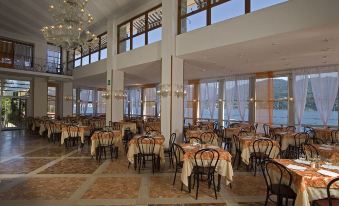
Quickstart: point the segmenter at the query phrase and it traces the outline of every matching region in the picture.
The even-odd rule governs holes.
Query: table
[[[186,136],[189,140],[191,137],[195,137],[202,138],[201,135],[202,134],[206,132],[211,132],[211,131],[197,130],[189,130],[186,132]],[[212,133],[214,134],[214,138],[212,143],[211,144],[215,146],[218,146],[219,145],[218,140],[218,135],[216,134],[212,131]],[[207,142],[209,140],[203,139],[202,140],[203,142]]]
[[[89,126],[78,126],[79,130],[79,135],[81,139],[81,143],[84,143],[84,139],[85,135],[89,135],[90,131],[90,130]],[[67,129],[67,126],[65,125],[63,125],[61,131],[61,144],[64,144],[64,140],[69,137]],[[77,132],[74,130],[72,131],[70,132]]]
[[[156,130],[160,132],[161,132],[161,122],[157,121],[158,122],[149,122],[145,123],[145,126],[147,126],[151,128],[152,130]]]
[[[294,132],[276,132],[276,134],[280,134],[281,136],[280,143],[282,152],[283,151],[285,151],[288,147],[290,145],[296,146],[295,145],[294,135],[298,133]],[[306,140],[306,136],[301,136],[304,137],[305,137],[305,141]]]
[[[115,131],[103,132],[102,137],[103,141],[104,140],[109,138],[109,133],[112,133],[113,135],[113,143],[116,147],[117,146],[122,144],[122,138],[121,131],[119,130],[113,130]],[[101,132],[97,131],[92,135],[91,140],[91,154],[92,156],[96,155],[96,148],[98,147],[99,143],[99,135],[97,135]]]
[[[256,139],[268,139],[263,137],[249,136],[241,136],[239,137],[238,137],[240,142],[241,156],[243,162],[247,165],[249,165],[250,161],[250,154],[254,152],[253,149],[253,144]],[[270,158],[276,158],[278,155],[280,151],[280,147],[279,142],[272,140],[273,144],[273,147],[270,154]],[[264,144],[263,147],[261,147],[259,148],[264,150],[264,146],[265,146]],[[269,152],[268,150],[267,152]]]
[[[313,128],[315,132],[316,137],[325,141],[330,140],[331,140],[331,134],[333,130],[329,128],[324,128],[316,127],[314,128]]]
[[[235,127],[233,128],[225,128],[224,130],[226,139],[227,138],[232,138],[234,134],[235,135],[238,135],[241,129],[241,127]]]
[[[232,182],[233,178],[233,170],[231,162],[231,154],[228,152],[217,146],[206,144],[204,145],[199,145],[203,148],[209,148],[216,149],[219,153],[219,160],[217,164],[216,171],[218,175],[218,191],[220,188],[220,178],[221,176],[225,178],[226,185],[227,185]],[[195,163],[194,157],[195,153],[201,148],[198,146],[194,146],[190,144],[181,144],[181,147],[184,149],[185,153],[183,156],[183,166],[181,175],[181,179],[182,183],[188,187],[189,185],[188,180],[190,175],[191,176],[193,168]],[[207,157],[203,157],[203,159],[205,158]]]
[[[160,136],[156,136],[152,137],[155,138],[155,142],[154,153],[159,155],[160,159],[160,163],[163,164],[165,163],[165,159],[164,148],[165,137],[162,135],[158,135]],[[130,163],[134,164],[134,159],[135,155],[139,153],[139,149],[137,143],[137,138],[141,137],[141,135],[135,135],[129,142],[129,146],[127,154],[127,157]]]
[[[317,199],[327,198],[326,188],[327,184],[335,177],[326,176],[316,172],[321,169],[316,169],[304,164],[296,163],[295,161],[288,159],[276,159],[275,161],[285,166],[287,166],[291,164],[301,166],[307,169],[303,171],[291,169],[287,169],[292,172],[292,183],[291,187],[297,195],[296,199],[295,206],[310,206],[310,202]],[[337,197],[339,196],[339,190],[334,190],[330,192]],[[339,183],[334,184],[334,188],[339,189]],[[334,172],[338,173],[338,170],[332,170]],[[272,172],[274,178],[274,171],[273,173]],[[331,171],[328,169],[325,170]],[[320,168],[323,169],[325,168]]]
[[[339,146],[329,145],[323,144],[321,145],[317,144],[313,144],[313,145],[317,150],[321,158],[327,159],[331,161],[336,164],[339,163]]]
[[[137,130],[136,123],[130,122],[120,122],[121,130],[122,137],[124,137],[124,135],[125,129],[129,128],[132,133],[136,134]]]

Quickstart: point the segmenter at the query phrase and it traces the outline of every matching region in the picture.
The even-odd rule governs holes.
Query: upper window
[[[88,47],[83,47],[79,50],[71,51],[68,52],[68,57],[67,62],[68,62],[67,66],[69,70],[70,69],[87,65],[98,61],[107,58],[107,34],[106,32],[98,36],[99,39],[98,44],[95,45],[90,48]]]
[[[33,65],[33,52],[34,48],[33,45],[26,43],[19,42],[12,40],[4,39],[0,39],[0,66],[3,67],[9,68],[26,69],[26,68],[30,69]]]
[[[47,47],[47,61],[48,71],[55,71],[52,73],[56,73],[60,72],[62,57],[62,48],[51,44],[48,44]]]
[[[162,9],[161,5],[160,5],[153,8],[123,23],[118,26],[118,53],[121,53],[147,45],[151,43],[156,42],[161,40],[162,32]]]
[[[246,14],[247,13],[271,6],[280,3],[288,1],[286,0],[179,0],[179,19],[178,23],[179,25],[179,29],[178,33],[184,33],[216,23],[222,21]]]

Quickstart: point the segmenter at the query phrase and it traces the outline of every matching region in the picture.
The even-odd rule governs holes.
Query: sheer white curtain
[[[130,114],[133,115],[141,115],[141,89],[139,88],[136,88],[128,90],[129,91],[129,95],[130,107]]]
[[[236,94],[238,98],[238,108],[240,116],[241,121],[245,121],[245,117],[248,105],[249,95],[249,79],[245,79],[239,78],[236,81]]]
[[[81,105],[80,109],[81,107],[80,113],[84,115],[86,115],[88,113],[93,113],[93,110],[89,111],[88,112],[89,104],[93,103],[92,102],[92,90],[80,90],[80,95]]]
[[[156,98],[156,89],[155,87],[153,88],[145,88],[144,91],[144,108],[143,115],[151,116],[155,116]]]
[[[233,108],[234,102],[234,98],[236,91],[236,83],[234,79],[226,79],[224,83],[224,90],[225,104],[224,106],[227,117],[227,120],[230,120]]]
[[[308,71],[306,70],[297,70],[299,71],[294,71],[292,75],[293,77],[293,89],[294,105],[295,113],[297,121],[299,128],[301,127],[303,114],[305,109],[307,93],[308,82],[309,78]]]
[[[332,113],[336,97],[338,93],[339,81],[338,73],[339,69],[338,68],[321,68],[314,70],[310,71],[310,78],[312,89],[313,94],[316,106],[319,113],[324,126],[328,126],[328,121]]]
[[[185,90],[187,95],[184,98],[184,117],[191,118],[193,118],[193,85],[185,85]]]
[[[216,109],[216,105],[218,98],[218,88],[219,82],[215,81],[211,82],[202,82],[200,85],[200,117],[203,118],[209,117],[211,119],[217,118],[217,116],[215,113]]]

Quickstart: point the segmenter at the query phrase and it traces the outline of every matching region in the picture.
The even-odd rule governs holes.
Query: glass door
[[[24,124],[24,118],[26,117],[27,111],[27,99],[23,98],[11,97],[2,97],[0,106],[1,112],[1,117],[2,129],[18,129],[23,128]]]

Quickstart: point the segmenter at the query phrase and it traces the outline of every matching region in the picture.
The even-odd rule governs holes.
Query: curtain
[[[102,97],[103,91],[98,91],[97,94],[97,113],[100,114],[105,114],[106,112],[106,99]]]
[[[338,72],[338,68],[334,68],[331,73],[331,71],[324,72],[324,68],[320,69],[319,69],[311,71],[310,78],[313,96],[315,101],[316,107],[319,113],[324,126],[328,126],[328,121],[332,113],[336,97],[338,93],[339,81]]]
[[[88,111],[89,105],[90,104],[92,103],[92,90],[81,90],[80,93],[81,106],[81,110],[80,113],[84,115],[91,114],[93,113],[93,109],[92,111]]]
[[[143,107],[144,107],[143,115],[151,116],[155,116],[156,98],[156,89],[155,87],[153,88],[145,88],[144,91],[144,103]]]
[[[227,117],[227,120],[230,120],[234,103],[234,98],[236,91],[236,84],[235,80],[227,80],[226,78],[224,85],[224,90],[225,104],[224,106]]]
[[[299,130],[300,128],[302,123],[302,119],[305,108],[306,103],[307,91],[309,76],[308,77],[308,72],[304,70],[301,70],[293,72],[292,77],[293,75],[293,89],[294,105],[295,113],[298,125],[299,125]]]
[[[137,88],[129,90],[130,104],[130,110],[131,108],[130,114],[133,115],[141,115],[141,90],[140,88]]]
[[[245,117],[247,108],[248,107],[249,91],[249,79],[237,79],[236,82],[236,90],[238,99],[238,108],[240,116],[241,121],[245,121]]]
[[[219,82],[215,81],[213,82],[204,82],[200,84],[200,117],[203,118],[209,117],[211,119],[217,118],[217,115],[215,115],[216,108],[216,104],[218,99],[218,90]]]
[[[193,118],[193,89],[194,85],[185,85],[186,96],[184,98],[184,117],[191,118]]]

